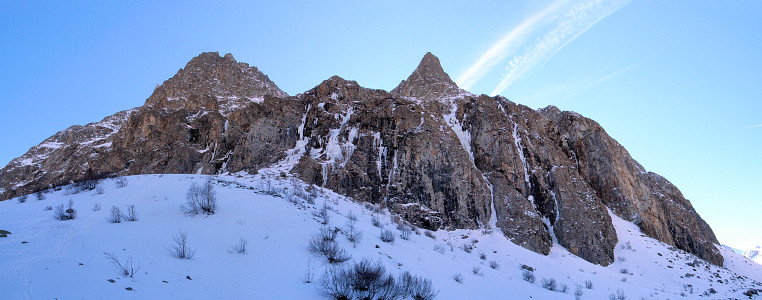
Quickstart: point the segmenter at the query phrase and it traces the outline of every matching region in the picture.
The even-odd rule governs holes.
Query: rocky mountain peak
[[[255,67],[247,64],[237,62],[231,53],[221,57],[218,52],[205,52],[192,59],[172,77],[156,88],[154,92],[146,101],[146,106],[176,109],[182,108],[192,110],[198,107],[216,107],[229,108],[243,103],[230,104],[230,100],[261,101],[265,96],[278,97],[289,97],[277,85]],[[216,99],[217,103],[203,103],[191,100],[192,99]]]
[[[458,87],[456,83],[452,81],[450,77],[443,69],[438,58],[429,51],[424,56],[418,66],[410,76],[390,92],[400,96],[417,98],[425,100],[435,100],[449,97],[453,97],[468,93]]]
[[[556,243],[589,262],[605,265],[615,262],[614,249],[618,241],[611,213],[637,225],[644,234],[722,267],[723,261],[714,233],[675,186],[664,178],[646,170],[594,120],[552,106],[536,111],[501,97],[475,96],[457,87],[431,53],[427,53],[413,73],[391,92],[361,87],[357,82],[334,76],[299,96],[289,97],[256,68],[237,61],[230,54],[202,53],[155,90],[144,106],[83,126],[76,126],[57,134],[0,170],[0,200],[102,176],[141,174],[213,174],[245,172],[252,174],[293,174],[307,183],[321,186],[360,201],[382,205],[412,224],[429,230],[464,228],[496,228],[517,245],[546,255]]]

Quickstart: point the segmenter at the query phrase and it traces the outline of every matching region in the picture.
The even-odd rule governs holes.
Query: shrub
[[[473,246],[468,244],[464,244],[462,247],[462,248],[465,252],[470,254],[471,252],[472,254]]]
[[[433,234],[434,233],[428,230],[426,230],[424,234],[426,236],[432,239],[436,239],[436,236]]]
[[[315,216],[318,217],[319,224],[326,225],[330,223],[330,217],[329,213],[330,207],[328,206],[326,201],[325,200],[323,205],[320,209]]]
[[[418,300],[429,300],[434,298],[437,293],[434,289],[430,280],[412,275],[407,271],[396,278],[388,273],[381,263],[365,259],[347,267],[334,267],[329,269],[320,281],[323,293],[335,299],[365,299],[372,300],[410,298]]]
[[[232,250],[237,253],[240,254],[246,254],[247,252],[247,246],[248,242],[246,240],[242,239],[240,239],[238,243],[232,247]]]
[[[563,282],[560,286],[560,287],[559,291],[563,293],[567,293],[568,289],[568,285],[564,283]]]
[[[320,284],[322,288],[322,292],[326,295],[334,299],[343,299],[347,300],[352,299],[353,292],[350,280],[350,275],[348,270],[340,268],[329,268],[321,279]]]
[[[542,287],[551,291],[555,291],[557,288],[557,284],[555,279],[551,278],[549,279],[543,278],[542,283],[541,282]]]
[[[284,197],[289,202],[293,204],[297,204],[299,203],[298,199],[295,195],[290,192],[287,192]]]
[[[122,177],[117,177],[115,180],[115,184],[116,188],[122,188],[127,186],[128,184],[126,177]]]
[[[353,288],[355,296],[359,299],[373,299],[377,297],[383,299],[393,299],[399,297],[400,291],[396,285],[394,277],[386,274],[384,266],[379,261],[373,262],[367,259],[364,259],[359,262],[354,264],[349,272],[350,278],[350,283]]]
[[[96,194],[104,194],[104,190],[103,186],[99,185],[94,189],[96,190]]]
[[[372,225],[379,228],[382,228],[382,225],[379,218],[377,214],[374,214],[371,219]]]
[[[124,219],[127,221],[133,222],[134,221],[138,221],[138,217],[135,209],[135,205],[133,204],[127,206],[127,213],[125,217],[124,215]]]
[[[499,263],[496,261],[490,261],[489,264],[490,268],[494,269],[498,269],[499,267]]]
[[[400,237],[404,240],[409,240],[410,237],[412,233],[412,231],[408,226],[404,226],[401,231],[401,233]]]
[[[357,229],[356,227],[357,217],[353,214],[351,212],[348,216],[348,222],[346,236],[347,234],[347,239],[352,243],[353,247],[356,247],[357,243],[359,243],[362,238],[362,232]]]
[[[483,275],[481,271],[481,268],[477,266],[473,267],[472,271],[474,275],[479,275],[479,276]]]
[[[54,212],[54,217],[58,220],[62,221],[74,219],[76,218],[76,211],[73,207],[73,201],[69,199],[68,206],[61,204],[57,206]]]
[[[335,229],[330,229],[328,226],[321,228],[320,235],[323,240],[334,242],[337,236],[339,230],[337,228]]]
[[[394,234],[390,231],[392,230],[382,230],[380,235],[380,239],[384,242],[389,243],[394,242],[395,238]]]
[[[43,192],[41,191],[37,191],[35,194],[35,195],[38,201],[39,200],[44,200],[45,198],[45,196]]]
[[[399,283],[400,289],[403,295],[408,296],[416,300],[429,300],[433,299],[439,293],[434,290],[433,286],[430,280],[420,277],[411,275],[410,273],[406,271],[400,277],[398,281]]]
[[[461,283],[463,282],[463,279],[461,274],[459,273],[455,273],[453,276],[453,278],[456,282]]]
[[[315,204],[316,192],[314,189],[309,192],[304,194],[304,199],[310,204]]]
[[[311,283],[313,280],[314,274],[311,265],[311,259],[309,259],[307,264],[307,268],[304,275],[302,279],[304,283]]]
[[[591,289],[593,288],[593,284],[591,280],[586,280],[585,283],[585,288],[587,289]]]
[[[535,282],[535,276],[533,272],[528,270],[524,270],[522,273],[522,279],[528,282],[533,283]]]
[[[101,205],[99,203],[95,203],[92,208],[93,211],[96,212],[100,210],[101,209]]]
[[[347,215],[348,222],[356,222],[358,219],[357,215],[355,215],[353,211],[350,211]]]
[[[45,210],[47,210],[49,211],[53,209],[52,206],[47,206],[46,205]]]
[[[26,195],[24,195],[17,198],[17,199],[19,203],[25,203],[27,199],[28,196]]]
[[[119,261],[118,257],[111,253],[105,253],[106,259],[110,262],[117,268],[120,275],[127,277],[133,277],[141,267],[139,264],[135,265],[131,256],[128,257],[124,264]]]
[[[117,206],[113,206],[111,212],[109,219],[110,222],[113,223],[121,223],[122,217],[123,219],[121,211]]]
[[[486,254],[482,252],[480,252],[479,257],[482,260],[486,260],[487,258]]]
[[[626,300],[626,297],[623,290],[619,289],[617,289],[616,294],[610,294],[609,298],[611,299],[620,300]]]
[[[583,290],[581,286],[577,285],[574,294],[576,299],[580,299],[583,294]]]
[[[195,249],[190,248],[187,243],[187,233],[183,231],[179,231],[178,233],[173,234],[173,242],[167,249],[173,257],[181,259],[192,259],[195,253]]]
[[[271,179],[269,178],[268,178],[265,184],[264,190],[265,188],[265,193],[268,194],[272,195],[276,194],[275,191],[275,187],[274,187]]]
[[[187,213],[192,214],[204,213],[208,215],[214,214],[217,206],[216,194],[213,183],[211,178],[207,178],[203,185],[199,185],[195,182],[191,184],[186,194],[186,202],[184,209]]]
[[[329,263],[342,263],[350,259],[351,257],[344,249],[340,248],[336,242],[329,240],[324,239],[320,236],[314,236],[309,242],[308,247],[311,252],[318,255],[322,255],[326,257]]]
[[[620,271],[620,273],[625,274],[629,273],[627,272],[629,271],[625,268],[621,268]]]

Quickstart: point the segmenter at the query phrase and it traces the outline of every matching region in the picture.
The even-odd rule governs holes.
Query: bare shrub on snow
[[[379,262],[373,262],[367,259],[363,260],[346,267],[335,267],[328,270],[320,281],[323,293],[334,299],[367,299],[371,300],[411,298],[418,300],[429,300],[434,298],[438,292],[434,290],[430,280],[412,275],[407,271],[397,277],[387,274],[385,267]]]
[[[335,242],[339,230],[338,228],[330,229],[330,228],[326,226],[321,229],[320,233],[320,237],[324,240]]]
[[[401,289],[404,295],[408,296],[416,300],[431,300],[435,298],[439,291],[435,291],[432,284],[430,280],[422,277],[412,275],[406,271],[400,276],[398,281]]]
[[[111,212],[109,219],[109,222],[114,223],[121,223],[122,217],[123,219],[121,211],[117,206],[113,206]]]
[[[498,269],[499,267],[499,263],[496,261],[490,261],[489,264],[490,268],[494,269]]]
[[[535,282],[535,276],[533,272],[528,270],[524,270],[522,273],[522,279],[528,282],[533,283]]]
[[[555,279],[554,278],[546,279],[548,278],[543,278],[542,283],[541,282],[542,287],[551,291],[556,291],[557,287],[557,284]]]
[[[371,219],[372,225],[376,227],[380,228],[384,227],[382,225],[379,217],[378,214],[374,214]]]
[[[139,263],[136,265],[134,262],[132,257],[130,255],[127,259],[123,265],[118,258],[112,253],[103,253],[106,255],[106,259],[113,265],[118,269],[118,273],[122,276],[129,277],[133,277],[141,267]]]
[[[232,247],[232,251],[239,254],[246,254],[247,252],[247,245],[249,243],[245,240],[244,239],[240,239],[239,242]]]
[[[409,240],[410,237],[412,233],[412,231],[409,227],[409,226],[404,225],[401,231],[400,237],[404,240]]]
[[[330,205],[329,207],[326,201],[324,201],[324,203],[322,207],[315,213],[314,214],[318,219],[319,223],[322,225],[326,225],[330,223],[330,217],[329,212],[331,209]]]
[[[73,201],[69,199],[68,206],[61,204],[55,208],[54,213],[55,220],[56,219],[62,221],[75,219],[76,217],[76,211],[73,207]]]
[[[195,253],[195,249],[191,249],[188,245],[187,240],[187,233],[183,231],[179,231],[178,233],[173,234],[173,242],[167,249],[172,256],[181,259],[192,259]]]
[[[186,202],[182,209],[189,214],[193,214],[204,213],[208,215],[214,214],[217,207],[216,192],[215,192],[213,183],[211,178],[207,178],[203,185],[200,185],[195,182],[191,184],[186,194]]]
[[[390,231],[392,230],[382,230],[380,235],[380,239],[384,242],[389,243],[394,242],[395,238],[394,234]]]
[[[139,218],[138,217],[135,209],[135,205],[133,204],[127,206],[127,213],[124,217],[125,220],[131,222],[138,221]]]
[[[329,263],[342,263],[350,259],[352,257],[334,241],[327,239],[320,235],[316,235],[309,241],[308,248],[313,254],[325,256]]]
[[[362,238],[362,232],[356,228],[357,217],[354,213],[350,212],[347,217],[348,221],[347,222],[347,229],[346,234],[347,238],[353,245],[354,248],[358,244]]]
[[[123,188],[127,186],[128,184],[126,177],[121,176],[123,177],[117,177],[115,180],[115,184],[116,188]]]

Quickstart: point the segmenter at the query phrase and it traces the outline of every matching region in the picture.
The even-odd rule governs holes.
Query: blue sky
[[[108,1],[45,3],[0,0],[0,164],[5,164],[56,132],[72,125],[97,121],[117,111],[142,105],[153,89],[202,51],[232,52],[236,59],[258,67],[290,95],[308,90],[334,74],[356,81],[366,87],[390,90],[409,75],[427,50],[440,57],[444,70],[471,92],[500,95],[536,109],[552,104],[564,110],[573,110],[597,121],[647,169],[663,175],[679,188],[714,230],[721,242],[746,249],[762,243],[762,195],[762,154],[762,1],[737,1],[560,0],[519,3],[512,1],[387,1],[371,4],[366,1],[292,2],[271,1],[191,2],[187,3]]]

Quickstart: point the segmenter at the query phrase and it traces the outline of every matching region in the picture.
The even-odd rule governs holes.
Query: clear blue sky
[[[595,119],[647,169],[663,175],[678,186],[715,231],[721,242],[746,249],[762,242],[762,198],[759,191],[762,184],[762,1],[747,1],[561,0],[541,2],[385,1],[336,1],[314,2],[251,1],[178,3],[118,1],[58,2],[0,1],[0,164],[5,164],[56,132],[72,125],[97,121],[117,111],[142,105],[153,89],[202,51],[232,52],[238,60],[257,66],[290,95],[308,90],[334,74],[357,81],[363,86],[390,90],[409,75],[427,50],[436,54],[450,75],[473,93],[500,94],[516,102],[537,108],[551,104]]]

